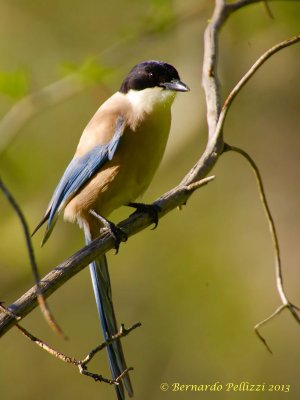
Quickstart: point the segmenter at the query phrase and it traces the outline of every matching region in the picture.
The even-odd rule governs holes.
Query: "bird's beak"
[[[173,80],[170,82],[165,82],[159,85],[165,89],[174,91],[185,92],[190,91],[189,87],[185,84],[179,80]]]

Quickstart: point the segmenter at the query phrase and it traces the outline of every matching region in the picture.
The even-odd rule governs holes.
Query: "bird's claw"
[[[114,240],[115,255],[116,254],[118,254],[119,249],[121,241],[122,242],[126,242],[128,238],[127,234],[120,228],[114,224],[110,221],[109,220],[109,224],[106,226],[109,232],[112,236]]]
[[[126,242],[128,238],[127,234],[120,228],[110,221],[99,214],[94,210],[91,209],[89,212],[95,217],[99,220],[100,220],[106,230],[110,233],[114,240],[114,247],[116,251],[115,255],[116,254],[118,253],[121,241],[122,242]]]
[[[127,205],[136,209],[132,215],[138,212],[142,212],[147,214],[151,219],[154,225],[154,226],[152,230],[156,229],[159,220],[158,215],[161,211],[161,207],[156,204],[148,204],[131,202]]]

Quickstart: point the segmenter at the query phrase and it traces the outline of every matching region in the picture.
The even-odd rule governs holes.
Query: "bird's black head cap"
[[[157,87],[161,87],[165,89],[180,91],[189,91],[188,87],[180,81],[179,75],[176,69],[171,65],[167,63],[158,61],[151,60],[149,61],[142,62],[133,67],[123,82],[119,91],[122,93],[127,94],[130,89],[139,91],[148,88]],[[176,81],[177,87],[175,84]]]

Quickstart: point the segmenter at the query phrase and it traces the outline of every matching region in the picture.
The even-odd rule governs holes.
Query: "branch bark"
[[[105,233],[88,245],[84,247],[69,258],[56,267],[41,280],[39,289],[44,298],[48,297],[62,285],[86,266],[94,259],[98,256],[114,248],[114,240],[109,234]],[[177,187],[154,202],[160,207],[159,216],[160,218],[175,208],[186,203],[191,194],[197,189],[211,181],[215,177],[209,177],[189,185]],[[15,302],[8,307],[8,311],[11,311],[15,316],[23,318],[37,306],[37,295],[38,291],[36,286],[34,286]],[[130,217],[119,224],[119,226],[129,237],[148,227],[152,222],[150,217],[146,214],[138,213],[134,213]],[[8,313],[1,312],[0,317],[0,337],[16,324],[16,318]]]
[[[113,385],[118,385],[120,381],[129,371],[134,369],[131,367],[125,369],[120,376],[115,379],[110,379],[106,378],[102,375],[92,372],[88,371],[87,366],[90,362],[96,355],[115,341],[126,336],[131,332],[142,325],[138,322],[127,329],[122,325],[118,333],[113,336],[93,349],[87,354],[85,358],[80,360],[73,357],[68,356],[58,351],[43,341],[33,335],[24,328],[17,323],[16,326],[19,331],[27,338],[49,354],[66,363],[68,363],[78,367],[79,371],[81,374],[91,378],[97,382],[104,382]]]

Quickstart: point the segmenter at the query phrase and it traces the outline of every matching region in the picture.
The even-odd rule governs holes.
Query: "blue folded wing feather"
[[[106,145],[98,145],[81,157],[74,157],[65,171],[64,174],[55,190],[46,213],[45,217],[38,226],[36,230],[45,222],[47,221],[47,227],[43,241],[43,245],[50,235],[60,212],[71,199],[86,182],[104,165],[110,160],[112,159],[119,145],[124,129],[124,119],[120,116],[117,121],[116,128],[113,138]]]

